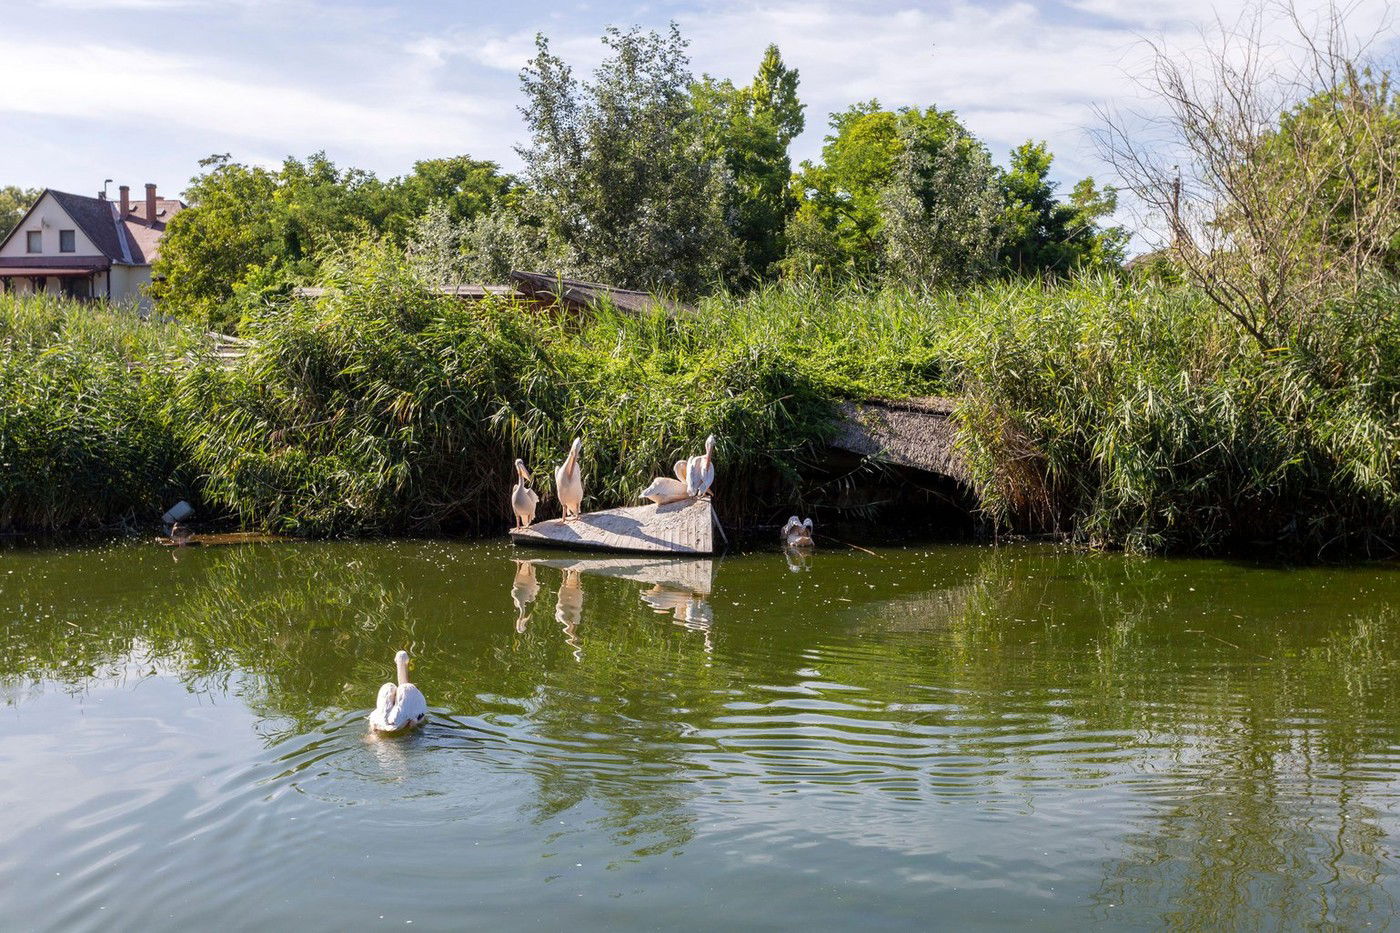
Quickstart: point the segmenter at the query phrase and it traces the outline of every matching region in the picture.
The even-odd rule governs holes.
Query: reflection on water
[[[515,574],[512,581],[511,598],[516,610],[515,631],[521,635],[525,632],[532,613],[532,606],[539,593],[539,585],[536,575],[535,566],[531,561],[515,560]]]
[[[576,662],[582,662],[582,646],[578,638],[577,627],[582,618],[584,596],[581,571],[575,569],[563,570],[563,577],[558,588],[555,613],[556,621],[560,622],[565,640],[572,650],[573,658]]]
[[[184,549],[176,563],[155,547],[0,553],[0,604],[6,619],[0,665],[0,886],[15,913],[54,929],[273,923],[342,928],[381,922],[606,928],[925,926],[935,910],[950,927],[1383,927],[1395,911],[1400,729],[1400,573],[1386,567],[1292,570],[1014,548],[805,555],[762,553],[711,561],[533,556],[493,544],[391,543]],[[386,740],[368,735],[364,718],[388,656],[407,646],[434,713],[420,733]],[[530,624],[536,602],[554,605],[556,626]],[[413,840],[383,862],[386,840]]]
[[[811,567],[812,549],[808,547],[784,547],[783,552],[789,571],[796,573],[810,572]]]

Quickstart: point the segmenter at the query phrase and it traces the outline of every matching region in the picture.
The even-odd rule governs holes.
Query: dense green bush
[[[194,335],[177,327],[140,321],[132,311],[42,297],[24,298],[0,294],[0,530],[52,531],[96,527],[158,515],[191,485],[184,447],[165,410],[180,373],[188,366],[196,346]]]
[[[426,292],[395,252],[368,247],[328,268],[325,297],[270,306],[249,317],[245,331],[256,343],[240,367],[227,372],[205,371],[188,381],[183,401],[209,496],[230,506],[248,523],[305,533],[418,532],[500,526],[514,456],[526,458],[544,489],[574,434],[585,437],[584,465],[590,506],[633,502],[656,469],[696,450],[708,432],[719,434],[726,469],[733,477],[763,466],[788,470],[802,443],[827,428],[827,403],[776,342],[758,333],[753,340],[715,340],[705,325],[658,316],[639,319],[604,310],[584,323],[507,302],[465,303]]]
[[[1151,550],[1251,550],[1310,554],[1371,549],[1396,536],[1400,507],[1400,293],[1380,287],[1358,302],[1326,309],[1309,333],[1268,351],[1211,310],[1202,298],[1186,290],[1128,289],[1083,283],[1049,290],[1020,289],[969,296],[971,328],[962,341],[962,442],[971,459],[984,504],[994,515],[1014,525],[1070,532],[1087,542]]]

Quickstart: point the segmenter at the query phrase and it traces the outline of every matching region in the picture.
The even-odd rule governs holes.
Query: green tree
[[[707,148],[726,163],[734,184],[735,231],[743,248],[744,265],[751,275],[765,279],[785,252],[784,229],[798,203],[791,187],[792,165],[787,151],[791,142],[804,129],[803,104],[797,99],[799,72],[784,65],[777,45],[768,45],[752,84],[739,88],[727,79],[719,81],[706,76],[691,89],[694,105],[707,137]]]
[[[276,172],[231,161],[228,155],[213,155],[199,162],[205,171],[192,180],[184,195],[192,206],[171,218],[163,238],[160,256],[154,265],[151,292],[167,312],[215,325],[226,324],[231,312],[225,307],[233,296],[235,285],[253,268],[281,264],[285,259],[286,244],[275,201],[280,178]]]
[[[26,189],[12,185],[0,187],[0,240],[8,235],[41,193],[41,189]]]
[[[1117,194],[1111,186],[1099,190],[1091,177],[1077,183],[1067,203],[1056,199],[1056,183],[1048,180],[1053,157],[1045,143],[1026,142],[1011,152],[1010,168],[1001,177],[1001,188],[1005,203],[1000,222],[1002,230],[1001,262],[1008,271],[1019,274],[1065,273],[1094,265],[1116,265],[1121,263],[1128,234],[1121,227],[1100,228],[1099,221],[1116,210]]]
[[[1389,73],[1353,68],[1336,87],[1315,94],[1282,114],[1277,128],[1263,135],[1256,149],[1256,176],[1266,177],[1281,190],[1308,191],[1312,196],[1292,210],[1289,222],[1299,234],[1298,253],[1317,265],[1380,269],[1392,276],[1400,275],[1400,99]],[[1221,221],[1234,227],[1245,223],[1244,212],[1224,212]]]
[[[929,148],[908,137],[896,162],[894,176],[883,195],[883,270],[889,277],[912,284],[944,286],[969,283],[992,275],[1000,236],[998,222],[1001,206],[997,185],[998,172],[985,148],[962,132],[949,134]]]
[[[192,206],[173,217],[163,242],[151,292],[173,312],[222,327],[236,320],[244,303],[313,278],[322,259],[332,250],[361,237],[383,237],[399,246],[408,244],[417,221],[433,204],[439,204],[452,224],[464,225],[512,196],[514,180],[499,173],[493,163],[462,157],[417,162],[411,174],[385,183],[364,169],[340,169],[321,152],[302,160],[289,158],[276,170],[233,162],[227,154],[207,157],[185,193]]]
[[[532,212],[540,216],[551,258],[560,271],[627,286],[694,293],[735,271],[740,253],[730,227],[731,179],[722,161],[707,152],[690,93],[692,80],[684,41],[673,23],[668,33],[608,30],[602,40],[610,53],[587,83],[577,82],[568,65],[552,53],[545,35],[537,36],[537,55],[520,75],[527,103],[521,108],[530,131],[531,144],[518,150],[526,163]]]
[[[873,99],[831,116],[831,132],[826,138],[820,165],[804,161],[798,182],[803,200],[790,226],[791,247],[782,267],[789,274],[815,270],[862,275],[878,274],[887,268],[885,225],[891,204],[901,205],[901,224],[896,242],[918,249],[911,241],[917,216],[950,218],[970,192],[996,181],[986,170],[989,160],[984,146],[957,120],[955,113],[934,107],[885,110]],[[803,244],[820,244],[823,256],[805,253]],[[910,265],[902,258],[896,262],[906,273]],[[828,232],[826,237],[815,235],[818,227]],[[891,194],[898,179],[901,189]]]
[[[464,156],[416,161],[411,173],[383,185],[382,228],[394,242],[406,243],[417,220],[435,203],[441,204],[452,221],[458,224],[468,224],[476,218],[511,202],[517,185],[513,177],[500,171],[496,163]]]

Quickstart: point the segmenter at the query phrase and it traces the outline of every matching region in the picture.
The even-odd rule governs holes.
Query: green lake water
[[[1400,903],[1400,567],[1301,568],[1079,554],[1040,546],[824,551],[800,561],[772,551],[698,562],[588,561],[480,542],[298,543],[170,551],[147,545],[0,552],[0,925],[8,930],[371,929],[785,929],[1386,928]],[[369,736],[365,716],[398,648],[408,648],[433,718],[417,735],[386,739]]]

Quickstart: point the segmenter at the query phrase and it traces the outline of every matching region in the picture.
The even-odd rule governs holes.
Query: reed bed
[[[365,245],[327,264],[324,297],[268,302],[246,310],[242,332],[254,345],[234,367],[221,367],[199,350],[200,334],[93,307],[8,299],[0,303],[0,339],[5,340],[0,441],[12,475],[0,489],[0,521],[7,527],[70,527],[152,508],[177,488],[250,527],[312,535],[496,532],[510,521],[505,495],[517,455],[533,468],[550,515],[551,472],[576,434],[584,437],[587,508],[632,503],[651,476],[718,436],[726,521],[743,526],[802,502],[840,400],[944,394],[958,398],[959,440],[987,519],[1007,531],[1055,532],[1087,544],[1159,552],[1252,550],[1310,556],[1385,550],[1400,530],[1400,294],[1381,284],[1358,301],[1321,310],[1288,345],[1263,351],[1191,291],[1104,277],[1057,284],[1003,283],[946,294],[867,286],[792,285],[708,299],[691,315],[631,315],[605,308],[582,319],[498,301],[468,303],[431,294],[393,251]]]
[[[168,419],[167,405],[199,341],[182,327],[142,321],[128,309],[74,303],[54,298],[0,295],[0,530],[65,531],[107,527],[159,515],[175,495],[194,484],[182,431]]]

